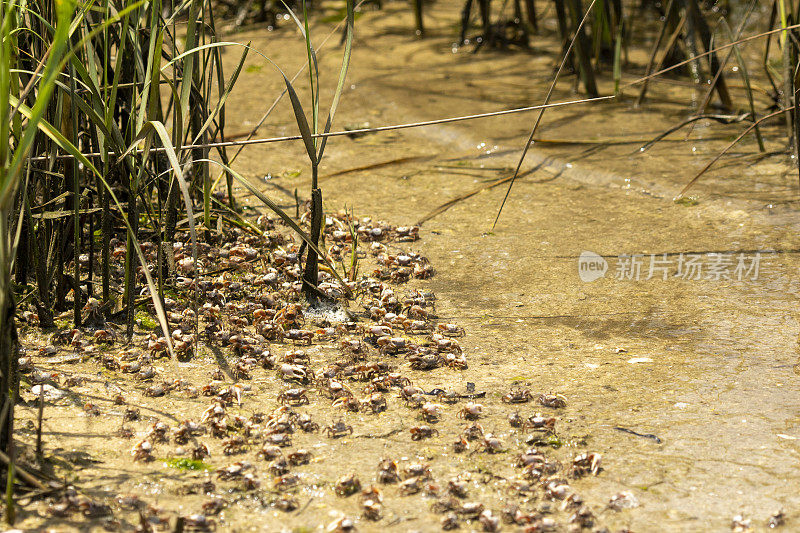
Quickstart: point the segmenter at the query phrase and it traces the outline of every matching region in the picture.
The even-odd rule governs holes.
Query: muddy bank
[[[296,508],[288,513],[277,508],[281,491],[260,452],[261,440],[248,441],[241,454],[225,455],[221,438],[200,437],[209,447],[208,471],[177,470],[168,460],[190,455],[188,447],[173,440],[156,445],[153,462],[134,462],[130,450],[160,421],[175,429],[186,419],[199,419],[212,400],[177,389],[161,399],[144,396],[149,385],[90,361],[64,367],[34,356],[36,366],[89,379],[45,409],[45,451],[84,494],[112,505],[118,529],[135,528],[138,513],[113,499],[129,492],[160,508],[165,520],[200,512],[211,499],[202,483],[212,480],[226,507],[212,519],[224,530],[320,529],[344,515],[356,519],[359,530],[438,530],[443,516],[434,505],[453,480],[467,484],[467,502],[478,502],[498,517],[509,502],[566,526],[574,512],[540,486],[527,495],[512,483],[521,476],[515,457],[533,445],[562,466],[559,474],[593,511],[598,526],[636,530],[727,530],[734,515],[742,514],[760,528],[773,513],[784,507],[790,527],[796,522],[798,438],[796,275],[798,265],[795,211],[796,179],[780,155],[759,162],[749,143],[697,184],[695,201],[677,204],[670,199],[738,131],[736,126],[699,126],[693,142],[663,142],[642,155],[630,155],[641,145],[687,114],[680,86],[654,85],[654,104],[637,111],[626,101],[549,111],[525,169],[544,164],[517,182],[497,227],[492,226],[506,187],[490,187],[423,223],[420,241],[391,245],[390,252],[414,250],[429,260],[437,275],[402,286],[398,293],[417,288],[435,292],[437,322],[463,325],[466,335],[458,338],[469,368],[412,369],[405,358],[371,353],[371,361],[386,360],[426,392],[438,388],[466,392],[467,381],[486,394],[480,425],[503,441],[503,453],[492,454],[472,443],[468,453],[454,453],[452,443],[470,422],[457,417],[468,399],[446,406],[431,439],[411,440],[410,428],[426,422],[392,389],[385,413],[345,413],[316,388],[309,393],[310,405],[296,407],[324,427],[344,418],[344,437],[294,431],[290,450],[310,449],[313,462],[292,469],[300,476]],[[361,16],[350,79],[337,120],[339,125],[381,125],[504,109],[542,101],[555,59],[556,40],[540,36],[530,54],[452,52],[452,7],[436,5],[425,41],[413,38],[411,16],[393,7]],[[329,213],[346,208],[395,225],[411,225],[447,201],[509,175],[534,116],[516,116],[331,140],[321,180]],[[254,369],[250,381],[229,374],[235,355],[210,345],[176,371],[166,359],[158,364],[162,376],[203,387],[219,367],[224,387],[246,383],[241,406],[235,401],[225,409],[246,419],[278,409],[277,395],[290,386],[272,370]],[[309,175],[300,143],[246,148],[236,166],[286,208],[294,208],[294,190],[307,191]],[[396,484],[383,487],[383,519],[374,523],[364,518],[361,496],[337,497],[334,490],[339,477],[354,472],[365,487],[375,482],[381,458],[396,460],[401,471],[416,462],[427,464],[441,495],[404,495]],[[253,125],[283,87],[271,68],[253,56],[229,102],[228,121],[231,129]],[[291,73],[300,65],[303,44],[291,29],[239,34]],[[507,415],[515,412],[555,416],[559,446],[525,443],[529,432],[510,426]],[[22,527],[100,528],[105,518],[52,517],[44,503],[23,515]],[[514,388],[564,395],[567,407],[552,410],[535,402],[507,405],[502,397]],[[596,476],[569,476],[571,461],[582,452],[602,453],[602,471]],[[609,270],[592,282],[580,279],[578,258],[586,251],[600,255]],[[260,487],[248,489],[241,479],[220,480],[216,470],[247,460]],[[258,135],[295,134],[290,108],[281,106]],[[129,424],[132,439],[108,438],[120,429],[125,408],[111,403],[120,392],[143,418]],[[319,369],[341,356],[333,342],[304,348]],[[320,67],[332,90],[340,52],[333,46],[320,52]],[[21,407],[21,440],[32,444],[36,408]],[[629,490],[639,505],[619,512],[607,507],[611,496]],[[290,341],[270,343],[277,357],[300,348]],[[554,100],[573,99],[568,78]],[[87,416],[86,401],[98,405],[100,416]],[[256,200],[243,192],[242,201],[260,211]],[[363,399],[363,383],[347,384]],[[463,530],[483,527],[461,518]],[[612,138],[621,143],[584,144]],[[146,344],[144,330],[134,343]]]

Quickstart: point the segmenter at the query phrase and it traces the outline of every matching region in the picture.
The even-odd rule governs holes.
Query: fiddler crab
[[[565,483],[561,482],[557,480],[553,480],[546,484],[545,488],[546,494],[550,499],[555,500],[565,500],[572,492],[571,487]]]
[[[566,397],[560,394],[554,394],[541,394],[537,400],[542,406],[552,408],[564,408],[567,404]]]
[[[523,432],[529,428],[536,430],[542,430],[551,432],[555,431],[556,418],[552,417],[545,417],[538,413],[536,413],[525,420],[522,426]]]
[[[288,389],[278,394],[277,399],[281,404],[294,406],[308,404],[309,400],[307,396],[307,389],[301,388],[291,388],[293,389]]]
[[[278,509],[285,512],[290,512],[295,510],[299,507],[299,503],[295,497],[289,494],[281,494],[273,501],[273,505]]]
[[[469,445],[467,440],[462,436],[458,436],[456,440],[452,444],[452,446],[454,453],[463,453],[468,449]]]
[[[435,436],[439,433],[436,429],[426,425],[416,426],[410,428],[411,439],[416,441]]]
[[[308,464],[310,462],[312,455],[308,450],[303,449],[299,449],[294,452],[290,453],[287,457],[289,461],[292,465],[297,466]]]
[[[479,439],[483,437],[484,435],[483,427],[479,423],[474,423],[465,427],[462,434],[464,438],[469,441],[474,441]]]
[[[315,332],[299,329],[289,329],[284,334],[285,338],[291,340],[295,342],[299,342],[303,344],[311,345]]]
[[[484,505],[479,502],[466,502],[456,509],[456,513],[467,518],[473,519],[478,517],[484,510]]]
[[[420,478],[416,477],[412,477],[405,480],[400,484],[399,488],[399,492],[404,495],[408,495],[415,494],[421,491],[422,487],[422,483]]]
[[[284,475],[277,477],[273,480],[273,485],[276,490],[282,490],[291,488],[297,486],[300,482],[300,477],[294,474],[284,474]]]
[[[481,417],[483,413],[483,405],[478,403],[468,402],[462,409],[458,411],[458,416],[465,419],[469,420],[473,420],[477,419]]]
[[[414,478],[418,478],[423,480],[432,479],[432,473],[430,469],[429,465],[421,463],[412,463],[403,468],[403,479]]]
[[[346,517],[342,517],[330,523],[327,527],[327,533],[348,533],[355,532],[356,528],[354,523],[352,519]]]
[[[143,440],[133,447],[134,448],[130,451],[134,461],[138,461],[149,462],[155,459],[152,453],[153,448],[151,443],[147,440]]]
[[[244,473],[253,468],[249,462],[244,461],[240,461],[232,464],[227,467],[217,469],[216,473],[219,479],[224,480],[229,480],[241,477]]]
[[[382,517],[382,505],[380,501],[377,501],[367,496],[362,502],[363,513],[363,517],[369,520],[374,521],[379,521]]]
[[[455,513],[451,512],[443,516],[441,523],[441,528],[446,531],[454,530],[459,528],[459,521],[458,517]]]
[[[290,469],[289,464],[286,458],[282,456],[275,458],[269,465],[268,470],[270,474],[276,477],[284,475],[288,473]]]
[[[279,371],[280,377],[286,381],[296,381],[302,383],[307,383],[313,380],[314,374],[307,366],[300,364],[291,364],[285,363],[280,366]]]
[[[436,395],[439,401],[450,404],[456,403],[458,401],[459,397],[455,391],[449,390],[439,389]]]
[[[488,509],[481,512],[478,519],[482,527],[484,532],[493,533],[499,531],[500,527],[500,517],[494,516],[490,510]]]
[[[226,455],[232,455],[237,454],[242,452],[246,444],[246,439],[240,435],[236,435],[223,441],[223,453]]]
[[[420,396],[424,394],[424,390],[418,387],[409,384],[403,387],[400,392],[400,395],[402,399],[408,402],[413,398],[419,395]]]
[[[306,414],[301,414],[296,420],[297,425],[302,431],[307,432],[313,432],[319,430],[319,425],[311,419],[310,415]]]
[[[364,399],[360,402],[365,409],[369,409],[375,414],[386,411],[387,407],[387,402],[384,396],[378,392],[376,392]]]
[[[273,460],[284,455],[279,446],[267,444],[265,443],[260,450],[257,455],[265,460]]]
[[[353,431],[352,426],[345,424],[343,420],[340,419],[332,424],[324,427],[323,430],[329,438],[337,438],[342,437],[348,434],[352,435]]]
[[[332,406],[342,408],[347,411],[354,412],[358,412],[360,408],[361,404],[357,399],[349,395],[345,395],[338,398],[332,403]]]
[[[504,403],[526,403],[534,398],[533,394],[527,389],[524,390],[520,389],[513,389],[501,398]]]
[[[213,497],[207,501],[202,504],[201,508],[204,514],[211,515],[216,515],[220,513],[225,506],[225,500],[219,497]]]
[[[274,433],[266,436],[266,443],[277,446],[282,447],[287,447],[291,446],[292,441],[290,435],[286,433]]]
[[[428,402],[423,404],[421,408],[422,417],[428,422],[434,422],[438,421],[442,414],[443,406],[435,403]]]
[[[443,323],[437,324],[437,331],[440,335],[457,337],[455,336],[464,336],[465,332],[464,328],[455,324]]]
[[[581,477],[585,475],[597,475],[601,469],[601,456],[599,453],[592,452],[588,453],[581,453],[575,457],[572,464],[571,473],[574,477]]]
[[[444,359],[439,355],[435,353],[419,355],[412,355],[407,358],[410,363],[410,367],[415,370],[430,370],[438,368],[444,363]]]
[[[397,463],[392,460],[384,458],[378,463],[378,469],[377,478],[379,482],[384,484],[395,483],[400,480]]]
[[[201,460],[211,455],[207,445],[203,443],[199,443],[191,449],[191,455],[193,460]]]
[[[334,487],[334,490],[337,496],[346,497],[356,493],[361,490],[361,484],[358,478],[355,474],[347,474],[338,479]]]
[[[569,521],[570,523],[575,524],[582,528],[590,528],[594,525],[594,521],[595,517],[590,508],[586,506],[583,506],[579,508],[570,516]]]
[[[482,441],[478,444],[478,448],[481,448],[488,453],[496,453],[500,452],[504,450],[503,444],[501,440],[490,433],[487,433],[484,437]]]

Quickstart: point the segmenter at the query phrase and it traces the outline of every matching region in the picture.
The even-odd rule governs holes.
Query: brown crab
[[[361,484],[357,476],[351,473],[352,474],[347,474],[338,479],[334,487],[334,491],[338,497],[347,497],[361,490]]]
[[[420,426],[414,426],[409,429],[411,435],[411,439],[416,441],[435,436],[439,433],[436,429],[426,425]]]
[[[329,438],[337,438],[342,437],[348,434],[352,435],[353,431],[352,426],[345,424],[343,420],[340,419],[332,424],[324,427],[323,430]]]
[[[530,390],[526,389],[513,389],[501,398],[504,403],[525,403],[532,400],[534,397]]]
[[[307,389],[301,388],[293,388],[285,390],[278,394],[277,399],[281,404],[297,406],[298,405],[308,404],[309,400],[307,394]]]

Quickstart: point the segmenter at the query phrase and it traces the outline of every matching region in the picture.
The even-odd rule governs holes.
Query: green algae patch
[[[554,434],[547,434],[549,435],[544,435],[531,440],[529,444],[544,446],[549,446],[556,449],[560,448],[566,444],[560,437]]]
[[[164,460],[164,464],[169,467],[181,470],[191,470],[191,471],[208,470],[212,468],[207,464],[200,460],[196,460],[187,458],[169,458]]]
[[[695,206],[699,204],[699,200],[697,196],[690,196],[686,197],[682,197],[675,200],[674,203],[681,206],[690,207]]]
[[[135,319],[140,323],[141,327],[150,330],[156,330],[159,326],[158,322],[148,313],[141,311],[135,314]]]

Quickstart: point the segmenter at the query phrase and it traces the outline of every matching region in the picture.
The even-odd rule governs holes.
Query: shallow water
[[[572,483],[605,525],[614,529],[695,531],[728,530],[732,516],[742,513],[761,529],[771,514],[784,507],[790,528],[797,527],[800,437],[797,295],[797,178],[782,156],[771,156],[756,165],[752,138],[721,163],[693,189],[697,205],[674,204],[673,196],[742,126],[698,125],[690,142],[663,142],[642,155],[631,155],[639,146],[690,113],[679,101],[690,89],[654,83],[650,93],[655,101],[636,111],[628,100],[547,111],[537,139],[570,141],[625,140],[625,145],[535,143],[523,168],[542,167],[516,182],[497,226],[492,227],[506,184],[480,192],[427,221],[414,248],[430,259],[438,274],[423,285],[436,293],[439,319],[465,326],[464,346],[471,366],[461,374],[447,369],[411,373],[426,388],[472,382],[489,393],[484,427],[522,450],[521,438],[504,420],[510,408],[499,401],[512,385],[565,395],[569,405],[560,414],[566,447],[552,453],[564,461],[583,449],[603,453],[602,474]],[[425,41],[412,37],[410,16],[395,6],[361,16],[349,82],[335,123],[383,125],[497,110],[542,102],[555,63],[551,38],[538,38],[531,53],[451,51],[453,8],[438,4],[432,10]],[[327,210],[348,209],[396,224],[412,224],[445,202],[510,174],[536,114],[528,114],[331,140],[321,174]],[[357,499],[339,500],[324,488],[345,471],[357,471],[367,485],[381,456],[427,460],[441,482],[464,471],[471,471],[471,497],[498,511],[506,494],[502,479],[512,475],[511,456],[457,455],[444,451],[463,422],[449,415],[437,427],[443,437],[411,444],[406,434],[370,438],[418,423],[410,410],[392,409],[380,416],[352,415],[354,437],[337,440],[297,434],[297,446],[311,448],[320,460],[304,474],[303,508],[289,516],[261,505],[270,496],[227,493],[239,502],[223,512],[220,526],[236,530],[323,526],[340,511],[357,515]],[[102,439],[119,421],[86,418],[74,407],[72,416],[46,419],[46,442],[61,455],[86,451],[93,461],[74,472],[91,494],[130,491],[149,496],[169,511],[197,512],[202,496],[175,496],[185,479],[159,465],[136,466]],[[236,166],[282,204],[293,207],[292,190],[306,191],[310,174],[299,142],[246,148]],[[228,107],[228,129],[235,132],[253,125],[281,89],[281,81],[264,61],[251,56]],[[423,496],[401,497],[387,488],[383,522],[358,522],[360,530],[438,530],[438,519]],[[255,30],[240,35],[292,74],[301,63],[302,42],[290,28],[269,33]],[[730,254],[729,280],[684,279],[674,275],[682,255],[698,254],[706,274],[715,254]],[[329,100],[340,60],[335,36],[319,56],[325,84],[323,103]],[[604,277],[592,282],[580,281],[577,258],[586,250],[601,255],[609,265]],[[255,379],[248,412],[259,411],[282,385],[271,373]],[[153,415],[172,424],[204,409],[207,401],[174,399],[169,409]],[[258,136],[295,134],[288,103],[268,119]],[[640,279],[616,279],[622,254],[642,254]],[[641,506],[620,512],[604,508],[610,497],[621,490],[633,491]],[[741,253],[748,267],[759,254],[759,273],[738,279],[735,268]],[[200,382],[208,371],[203,361],[182,368],[182,375]],[[668,280],[659,271],[649,280],[651,256],[669,261]],[[781,149],[779,125],[765,129],[770,150]],[[568,77],[554,94],[554,101],[574,99]],[[212,449],[212,462],[216,468],[231,462]],[[335,416],[325,407],[314,407],[324,418]],[[142,405],[156,406],[150,399],[133,396]],[[375,163],[376,168],[340,173]],[[329,354],[322,348],[314,356],[324,360]]]

